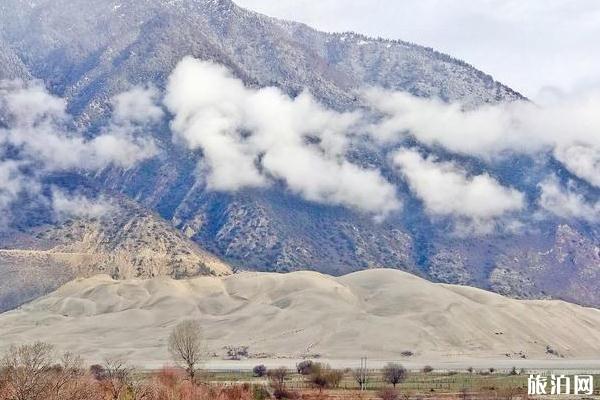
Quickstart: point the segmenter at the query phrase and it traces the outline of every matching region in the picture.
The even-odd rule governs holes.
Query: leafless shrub
[[[90,376],[86,374],[82,359],[78,356],[69,352],[63,354],[58,362],[54,364],[54,351],[52,346],[41,342],[30,345],[25,345],[11,348],[2,360],[0,369],[4,372],[4,384],[0,386],[0,398],[14,400],[101,400],[100,394]]]
[[[286,379],[290,372],[284,367],[280,367],[275,369],[270,369],[267,374],[269,380],[269,384],[273,391],[273,396],[278,400],[282,399],[286,399],[291,400],[299,398],[299,394],[286,388]]]
[[[99,381],[103,380],[106,376],[106,372],[103,366],[99,364],[94,364],[89,367],[89,371],[93,378],[94,378]]]
[[[279,389],[285,387],[285,380],[288,375],[288,370],[284,367],[280,367],[278,368],[269,370],[267,375],[269,379],[270,386],[274,389]]]
[[[66,352],[62,356],[59,364],[55,364],[48,373],[49,384],[48,388],[47,399],[60,400],[71,400],[98,399],[99,395],[94,384],[89,375],[86,374],[83,361],[81,357],[70,352]]]
[[[54,351],[53,346],[41,342],[37,342],[31,345],[13,346],[12,345],[0,363],[0,369],[4,370],[5,388],[6,392],[9,393],[9,399],[20,400],[44,400],[50,384],[47,373],[52,366]]]
[[[133,370],[133,368],[129,366],[122,360],[118,358],[107,358],[105,361],[103,366],[104,370],[104,377],[101,381],[101,385],[112,400],[119,400],[121,395],[126,392],[131,381]]]
[[[159,389],[153,381],[146,379],[142,376],[133,376],[130,380],[128,384],[127,390],[129,394],[129,398],[132,400],[155,400],[159,399]]]
[[[399,400],[400,398],[399,393],[394,389],[387,388],[387,389],[382,390],[377,393],[378,398],[382,400]]]
[[[337,388],[339,385],[343,377],[343,372],[339,370],[332,369],[329,365],[325,365],[320,363],[314,363],[311,368],[311,373],[309,376],[308,380],[314,387],[318,388],[320,393],[325,389],[330,388]]]

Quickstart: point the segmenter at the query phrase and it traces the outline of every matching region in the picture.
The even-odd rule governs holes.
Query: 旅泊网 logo
[[[555,375],[553,374],[549,376],[537,375],[529,375],[528,382],[528,395],[592,395],[594,391],[593,376],[591,375],[576,375],[572,376],[560,375]]]

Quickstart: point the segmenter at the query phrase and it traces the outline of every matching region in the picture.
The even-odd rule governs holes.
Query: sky
[[[240,5],[272,16],[303,22],[324,31],[354,31],[369,35],[404,40],[431,47],[466,61],[532,99],[557,90],[568,93],[592,86],[600,86],[600,52],[597,47],[600,36],[600,1],[592,0],[364,0],[234,0]]]

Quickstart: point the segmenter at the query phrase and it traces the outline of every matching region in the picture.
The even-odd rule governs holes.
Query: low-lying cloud
[[[277,181],[282,182],[293,192],[310,201],[349,207],[382,216],[400,208],[401,202],[393,185],[384,178],[381,171],[356,165],[346,159],[346,152],[360,132],[382,147],[399,145],[408,135],[429,146],[440,146],[454,153],[472,156],[491,162],[507,153],[536,154],[542,152],[551,154],[573,174],[593,186],[600,187],[600,96],[593,92],[562,96],[548,104],[538,105],[525,101],[485,105],[475,109],[466,109],[460,104],[449,104],[437,99],[418,98],[409,94],[374,88],[361,92],[363,103],[379,117],[374,123],[368,110],[349,113],[336,112],[320,104],[307,91],[292,99],[277,88],[249,88],[222,66],[188,57],[180,62],[169,79],[164,104],[174,116],[172,127],[174,138],[194,150],[202,150],[201,176],[209,190],[234,191],[245,188],[268,187]],[[520,224],[512,217],[525,208],[525,196],[513,188],[505,187],[487,174],[471,176],[455,164],[422,157],[417,151],[404,149],[395,154],[393,163],[408,181],[411,190],[423,201],[427,213],[433,217],[447,217],[459,221],[464,231],[486,233],[501,226],[514,228]],[[540,207],[551,207],[547,196]]]
[[[538,105],[525,101],[518,101],[485,106],[466,110],[459,104],[448,104],[438,99],[417,98],[408,94],[377,89],[371,89],[364,92],[364,98],[369,105],[383,116],[381,121],[371,126],[370,131],[373,137],[381,143],[395,142],[409,134],[426,145],[439,145],[453,152],[475,156],[489,160],[508,152],[531,154],[544,151],[552,151],[557,159],[572,173],[592,185],[600,188],[600,112],[600,92],[593,91],[563,96],[549,104]]]
[[[459,230],[475,233],[491,233],[497,226],[500,218],[522,210],[525,204],[524,195],[517,190],[503,186],[496,180],[487,174],[471,176],[463,169],[454,163],[437,161],[434,157],[424,157],[418,151],[411,149],[403,149],[396,152],[393,158],[394,163],[406,179],[409,186],[418,198],[422,200],[426,211],[431,216],[451,217],[458,221]]]
[[[539,200],[539,204],[542,209],[564,219],[578,219],[590,222],[596,222],[600,221],[600,201],[590,202],[582,195],[567,187],[562,187],[556,176],[551,176],[538,185],[541,190],[541,194]]]
[[[54,172],[69,171],[90,171],[99,170],[109,166],[128,168],[143,160],[154,156],[157,152],[157,147],[151,139],[140,130],[144,124],[155,122],[160,115],[156,109],[146,110],[150,102],[154,102],[154,94],[148,89],[139,89],[117,96],[114,101],[116,111],[111,120],[98,135],[90,139],[84,137],[83,133],[75,128],[71,117],[66,111],[66,101],[50,94],[39,82],[5,82],[0,83],[0,208],[4,212],[22,194],[26,193],[40,196],[40,183],[44,176]],[[141,101],[142,105],[136,105],[136,101]]]
[[[58,219],[73,218],[100,218],[110,214],[119,207],[103,196],[93,199],[87,197],[81,194],[69,194],[64,192],[57,188],[53,188],[52,193],[52,208],[55,214]]]
[[[186,57],[180,62],[169,79],[165,103],[175,117],[171,125],[175,136],[191,149],[201,149],[203,154],[203,170],[207,187],[212,190],[233,191],[244,188],[265,187],[277,180],[283,182],[293,192],[311,201],[350,207],[379,215],[384,215],[401,207],[394,186],[384,179],[379,170],[363,168],[348,161],[344,155],[350,143],[353,127],[361,120],[358,113],[341,113],[330,110],[320,104],[307,91],[293,99],[276,88],[255,89],[247,87],[223,66]]]
[[[555,97],[552,102],[539,105],[524,101],[486,105],[473,109],[435,99],[418,98],[405,93],[373,88],[359,93],[366,109],[355,112],[337,112],[322,105],[307,91],[293,98],[276,88],[250,88],[223,66],[187,57],[179,63],[169,78],[163,103],[173,116],[171,127],[174,140],[202,153],[198,175],[209,190],[232,192],[247,188],[264,188],[278,184],[309,201],[352,208],[381,218],[401,208],[396,186],[389,182],[378,168],[367,168],[350,161],[346,156],[356,140],[369,140],[381,147],[397,149],[408,135],[427,146],[440,146],[453,153],[473,156],[491,163],[506,153],[536,154],[542,152],[550,154],[572,174],[588,184],[600,189],[600,93],[592,92]],[[112,117],[95,137],[87,139],[74,125],[64,100],[51,95],[39,83],[3,82],[0,87],[0,210],[6,210],[21,193],[39,194],[43,175],[59,171],[95,171],[111,166],[128,168],[157,154],[157,147],[145,130],[165,118],[159,91],[151,86],[134,88],[111,99]],[[505,186],[488,174],[472,175],[455,163],[423,156],[416,149],[394,150],[391,160],[397,174],[404,177],[410,189],[423,203],[425,212],[434,219],[451,218],[458,233],[485,234],[497,230],[514,230],[520,227],[520,214],[526,207],[525,194]],[[565,188],[551,175],[539,184],[541,196],[536,200],[539,209],[563,218],[598,222],[599,203],[577,192],[574,185]],[[50,201],[58,215],[65,215],[67,209],[79,210],[75,215],[96,214],[109,208],[91,202],[80,196],[71,196],[55,191]]]

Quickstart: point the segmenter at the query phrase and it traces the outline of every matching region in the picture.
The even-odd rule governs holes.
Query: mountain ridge
[[[365,86],[376,86],[449,102],[458,102],[469,108],[523,99],[519,94],[465,63],[429,49],[400,41],[372,40],[357,34],[326,34],[301,24],[273,19],[239,8],[229,1],[102,1],[66,0],[29,2],[6,0],[0,7],[0,36],[11,46],[32,76],[42,80],[53,93],[67,98],[69,109],[89,136],[96,134],[106,119],[111,96],[136,85],[152,84],[163,90],[168,77],[181,58],[190,56],[224,65],[249,88],[277,87],[293,99],[307,89],[321,104],[336,110],[350,110],[365,106],[354,92]],[[198,182],[197,167],[202,152],[192,151],[173,141],[168,122],[149,132],[163,151],[160,156],[130,169],[110,168],[89,176],[101,189],[125,194],[167,220],[200,245],[238,268],[285,271],[311,269],[338,274],[381,266],[404,269],[437,281],[460,283],[497,290],[518,297],[565,297],[571,286],[585,288],[585,296],[571,294],[570,300],[600,306],[599,284],[576,273],[554,282],[532,272],[540,267],[540,255],[558,246],[557,234],[570,257],[561,266],[582,270],[598,268],[598,232],[592,225],[556,218],[542,222],[532,221],[532,230],[519,234],[498,234],[464,238],[454,237],[446,221],[433,221],[426,215],[422,201],[413,195],[405,180],[395,174],[389,165],[390,148],[381,152],[360,144],[349,150],[349,157],[360,167],[378,166],[403,196],[405,210],[380,223],[355,210],[306,201],[278,184],[269,189],[251,189],[230,193],[211,191]],[[422,151],[490,175],[503,184],[518,187],[532,200],[538,190],[533,180],[550,172],[569,177],[567,172],[554,164],[548,153],[537,158],[513,156],[494,164],[462,156],[431,146],[419,145]],[[541,258],[545,270],[552,271],[552,261]],[[506,262],[518,256],[520,263]],[[564,224],[569,230],[559,231]]]

